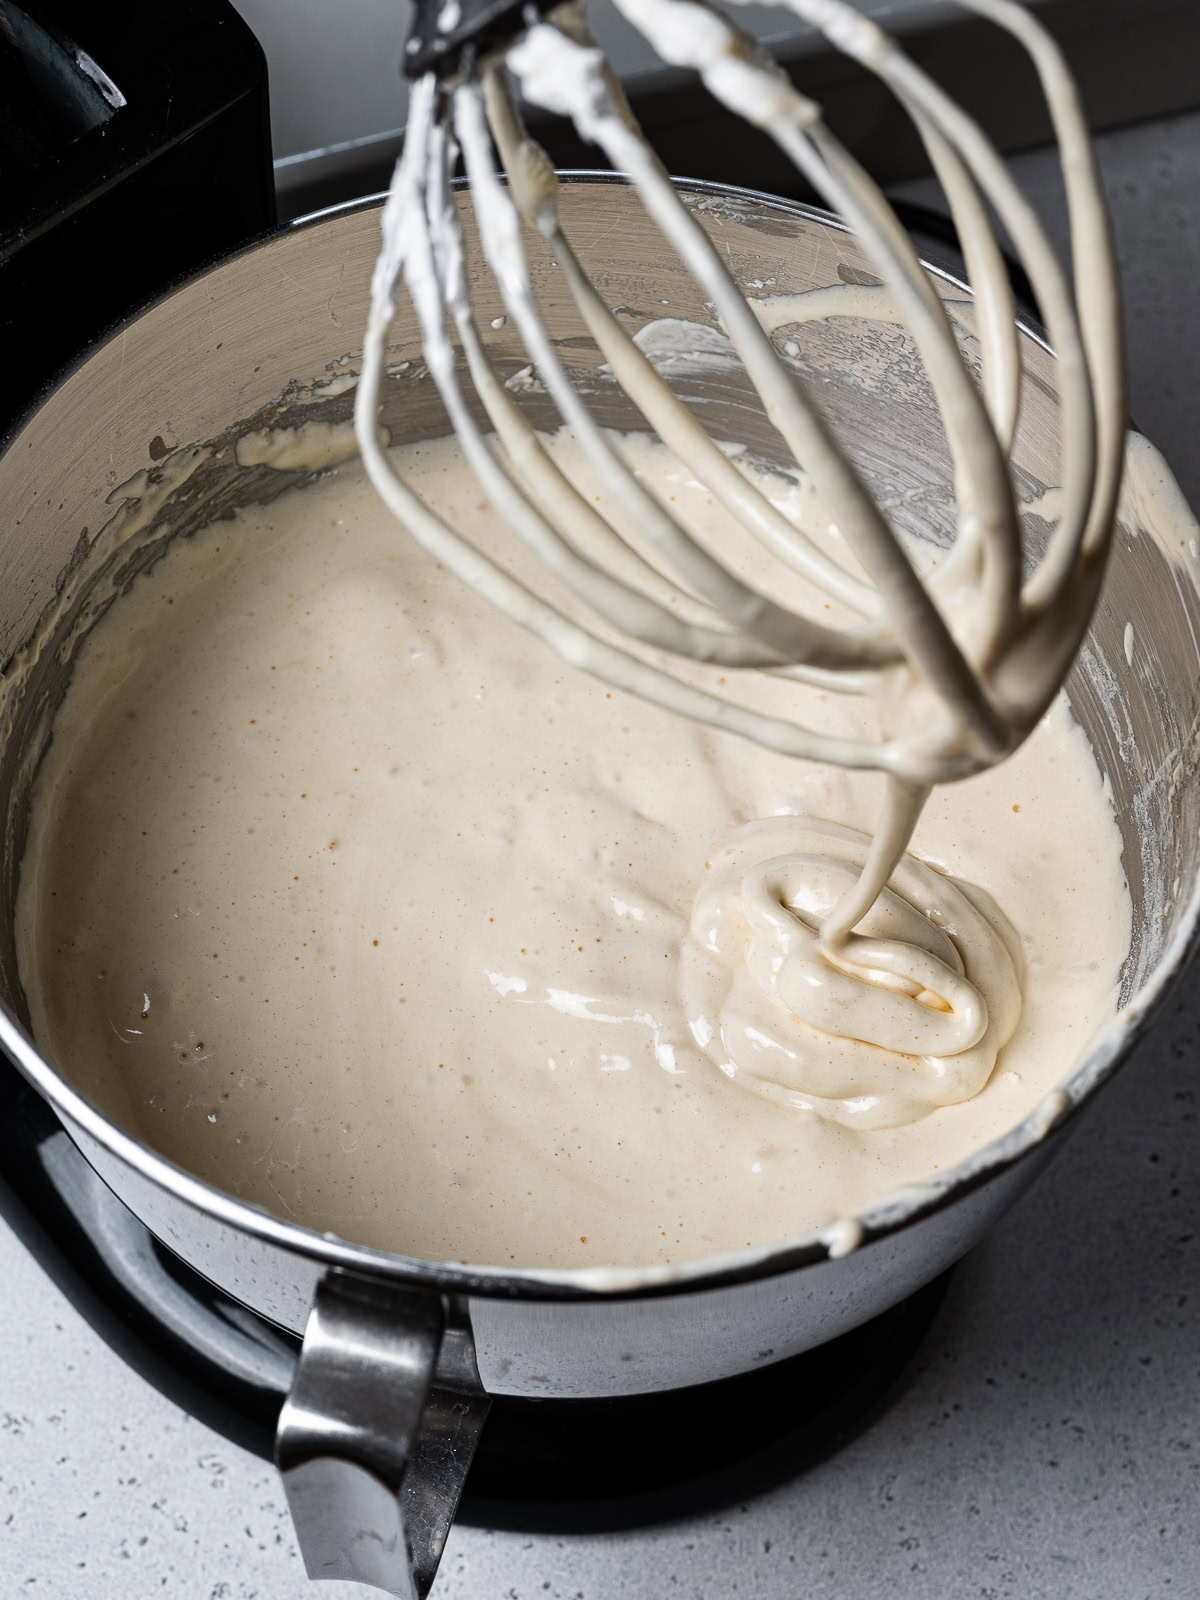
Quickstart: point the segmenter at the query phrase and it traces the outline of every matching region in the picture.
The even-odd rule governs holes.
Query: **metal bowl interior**
[[[488,1295],[562,1298],[644,1294],[736,1282],[822,1261],[841,1236],[800,1238],[756,1254],[690,1262],[668,1269],[550,1273],[446,1266],[393,1257],[302,1228],[206,1186],[172,1163],[170,1145],[150,1148],[115,1085],[98,1079],[86,1062],[45,1062],[31,1037],[14,953],[13,912],[33,781],[81,634],[78,618],[100,583],[118,588],[156,559],[169,539],[189,536],[240,505],[265,502],[312,479],[300,470],[237,465],[235,442],[250,431],[349,421],[370,277],[378,240],[377,202],[326,213],[233,257],[176,290],[99,346],[33,411],[0,458],[0,660],[16,656],[62,592],[53,643],[29,675],[9,675],[0,766],[3,848],[0,858],[0,1034],[11,1055],[61,1114],[96,1166],[164,1238],[179,1244],[173,1206],[202,1214],[236,1241],[263,1240],[291,1255]],[[1082,1104],[1124,1054],[1193,940],[1200,848],[1200,786],[1194,781],[1200,720],[1200,598],[1185,560],[1128,520],[1119,528],[1109,584],[1068,693],[1114,796],[1134,908],[1134,935],[1121,986],[1127,1013],[1079,1062],[1062,1064],[1070,1104]],[[901,328],[855,315],[778,326],[772,337],[792,343],[850,455],[899,523],[941,544],[953,535],[953,508],[946,442],[912,342]],[[834,219],[805,207],[745,192],[683,182],[683,198],[748,293],[770,296],[879,283],[871,262]],[[610,175],[576,174],[562,185],[563,220],[585,266],[632,332],[661,316],[711,324],[711,313],[681,263],[648,224],[634,191]],[[1017,485],[1033,545],[1047,533],[1042,495],[1059,481],[1054,359],[1034,331],[1025,331],[1022,418],[1015,453]],[[549,328],[600,423],[619,430],[645,424],[608,376],[548,253],[531,241],[534,279]],[[1051,1123],[1039,1114],[930,1186],[885,1200],[859,1220],[865,1240],[882,1237],[968,1193],[1034,1152]],[[768,463],[787,466],[786,451],[740,371],[684,367],[664,374],[717,437],[737,441]],[[393,331],[382,419],[397,443],[450,431],[424,367],[413,316],[403,307]],[[107,547],[128,483],[146,471],[167,483],[182,451],[199,443],[213,448],[163,504],[147,533]],[[510,325],[488,328],[504,309],[478,254],[469,209],[463,209],[473,296],[496,363],[507,377],[525,363]],[[975,357],[968,292],[948,274],[934,274],[941,295],[954,303],[969,356]],[[550,403],[535,384],[516,393],[534,426],[558,425]],[[1125,660],[1126,623],[1140,641],[1135,667]]]

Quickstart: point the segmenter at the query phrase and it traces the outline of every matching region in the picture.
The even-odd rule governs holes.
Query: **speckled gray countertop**
[[[1200,993],[1191,974],[1157,1031],[1098,1102],[1042,1182],[963,1264],[900,1399],[861,1439],[797,1482],[719,1515],[619,1536],[540,1538],[455,1529],[434,1600],[710,1600],[742,1594],[764,1600],[1135,1600],[1151,1596],[1200,1597],[1200,1129],[1197,1124]],[[49,1595],[56,1600],[302,1600],[307,1590],[275,1474],[160,1398],[100,1342],[0,1224],[0,1600]],[[1200,115],[1109,135],[1100,143],[1127,277],[1134,415],[1171,459],[1194,504],[1200,495]],[[1058,210],[1049,160],[1032,154],[1016,165],[1053,224]],[[316,1600],[366,1597],[356,1585],[323,1584]]]

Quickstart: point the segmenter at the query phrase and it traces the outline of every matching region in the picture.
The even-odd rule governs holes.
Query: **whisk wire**
[[[509,61],[530,101],[573,115],[579,133],[599,144],[616,168],[630,172],[649,213],[709,295],[767,413],[829,509],[850,546],[879,590],[906,657],[934,683],[953,712],[964,717],[986,746],[1001,752],[1010,743],[987,695],[886,518],[846,455],[839,449],[823,416],[781,360],[705,231],[680,200],[667,175],[627,112],[619,116],[611,91],[612,77],[599,50],[573,42],[550,24],[530,28],[523,43],[509,53]]]
[[[541,233],[563,271],[573,298],[613,374],[646,416],[649,398],[658,434],[675,455],[709,486],[740,524],[786,565],[862,615],[871,616],[879,612],[879,597],[872,587],[840,567],[791,522],[730,461],[665,382],[605,304],[581,265],[559,222],[556,201],[557,184],[549,158],[524,127],[509,88],[506,68],[493,65],[483,75],[488,118],[516,202],[527,225]]]
[[[629,515],[699,594],[720,610],[730,623],[778,651],[778,659],[799,660],[821,666],[861,667],[881,660],[868,640],[858,640],[781,607],[736,578],[680,525],[626,467],[593,419],[583,398],[575,390],[546,334],[532,294],[516,208],[498,180],[491,158],[480,87],[470,82],[454,91],[455,124],[476,203],[481,247],[542,380],[603,483],[619,497]]]

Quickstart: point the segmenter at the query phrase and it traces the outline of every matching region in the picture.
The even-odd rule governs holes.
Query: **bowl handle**
[[[432,1583],[491,1400],[479,1386],[469,1325],[463,1308],[438,1296],[334,1270],[318,1284],[291,1390],[281,1412],[276,1437],[276,1458],[308,1576],[313,1579],[345,1579],[371,1585],[402,1600],[423,1600]]]

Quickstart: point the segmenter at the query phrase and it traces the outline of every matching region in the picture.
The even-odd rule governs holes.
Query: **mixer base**
[[[951,1275],[946,1273],[876,1319],[812,1351],[725,1381],[657,1394],[602,1400],[556,1402],[497,1397],[480,1440],[456,1520],[470,1525],[535,1533],[599,1532],[635,1528],[728,1506],[797,1476],[822,1462],[864,1431],[904,1389],[903,1375],[937,1314]]]
[[[665,1393],[605,1400],[544,1401],[499,1397],[493,1403],[460,1504],[459,1520],[473,1525],[527,1532],[595,1532],[642,1526],[730,1505],[803,1472],[844,1446],[875,1419],[902,1388],[903,1374],[938,1311],[950,1274],[945,1274],[878,1318],[810,1352],[721,1382]],[[301,1341],[248,1312],[163,1248],[99,1179],[36,1092],[0,1057],[0,1213],[99,1335],[155,1388],[224,1436],[270,1460],[279,1410],[291,1381]]]

